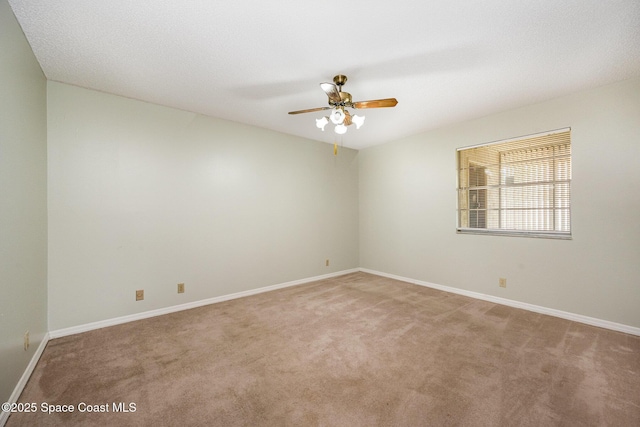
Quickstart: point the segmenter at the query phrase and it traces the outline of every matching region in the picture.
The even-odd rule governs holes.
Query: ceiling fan
[[[320,84],[323,91],[327,94],[329,106],[288,112],[288,114],[299,114],[333,109],[331,116],[316,119],[316,126],[324,131],[324,126],[330,121],[336,125],[335,132],[339,134],[344,134],[348,128],[345,127],[355,123],[358,129],[364,121],[364,116],[352,115],[345,107],[357,109],[378,108],[393,107],[397,105],[397,100],[393,98],[354,102],[350,93],[342,91],[342,87],[346,82],[348,78],[344,75],[336,75],[333,79],[333,83],[325,82]]]

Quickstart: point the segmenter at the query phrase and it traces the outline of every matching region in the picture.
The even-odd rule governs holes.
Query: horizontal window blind
[[[570,206],[571,160],[570,128],[557,131],[462,149],[458,149],[458,231],[555,237],[571,237]]]

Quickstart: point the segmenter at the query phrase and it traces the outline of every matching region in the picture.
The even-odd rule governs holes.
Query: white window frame
[[[526,184],[514,185],[503,178],[504,168],[500,160],[496,165],[499,176],[497,184],[471,185],[471,165],[473,161],[467,156],[467,165],[461,165],[461,152],[485,147],[494,146],[499,149],[501,144],[506,147],[510,143],[526,142],[531,139],[548,137],[552,139],[555,134],[569,133],[569,147],[571,146],[570,137],[570,128],[561,129],[460,148],[456,149],[457,177],[456,215],[457,233],[462,234],[475,234],[568,239],[572,239],[571,224],[571,154],[562,156],[563,160],[568,160],[568,178],[560,179],[558,172],[559,164],[556,160],[555,153],[551,159],[553,170],[553,179],[549,181],[530,181]],[[544,190],[544,186],[553,187],[552,208],[548,208],[542,209],[536,207],[522,208],[523,214],[532,216],[535,223],[536,209],[544,211],[537,215],[549,214],[550,209],[553,216],[553,230],[523,229],[526,225],[519,222],[519,228],[515,229],[503,228],[507,212],[514,209],[507,208],[503,198],[506,193],[518,193],[517,187],[522,188],[526,186],[534,187],[534,191]],[[490,215],[498,219],[498,226],[493,228],[484,228],[476,223],[476,228],[470,225],[474,218],[483,218],[485,225],[489,222],[486,218]],[[482,197],[478,195],[481,190],[497,192],[499,199],[497,206],[494,198],[494,207],[490,208],[486,201],[487,194]],[[474,213],[471,200],[471,194],[476,194],[479,200],[485,200],[484,212],[478,211]],[[562,200],[569,205],[557,207],[555,190],[561,187],[567,194],[568,200]],[[555,216],[561,213],[565,216],[563,224],[568,224],[568,229],[560,230]],[[466,168],[466,182],[461,185],[461,176]],[[524,198],[516,201],[525,204],[524,200],[535,200],[535,196],[530,199]],[[547,148],[554,145],[544,146],[532,146],[527,148]],[[532,160],[524,160],[523,164],[535,162]],[[521,196],[526,192],[521,190]],[[461,200],[465,202],[461,207]]]

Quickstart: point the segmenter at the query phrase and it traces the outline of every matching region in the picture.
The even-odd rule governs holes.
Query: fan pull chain
[[[334,156],[337,156],[338,154],[338,143],[337,138],[336,140],[334,136]],[[343,143],[343,139],[341,134],[340,139],[340,144],[342,147]]]
[[[338,147],[337,142],[334,142],[334,156],[337,156],[338,152]]]

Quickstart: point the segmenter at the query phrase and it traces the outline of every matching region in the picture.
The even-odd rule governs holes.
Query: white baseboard
[[[521,302],[456,288],[431,283],[377,271],[364,268],[360,268],[359,271],[402,281],[439,290],[499,304],[565,319],[590,325],[633,335],[640,336],[640,328],[577,314]]]
[[[568,312],[507,299],[452,287],[432,283],[364,268],[356,268],[264,287],[187,303],[120,317],[52,331],[48,333],[48,338],[52,339],[125,323],[175,312],[243,297],[329,278],[360,271],[444,291],[482,300],[561,318],[603,328],[630,334],[640,336],[640,328]]]
[[[50,339],[63,337],[102,328],[134,321],[198,307],[239,298],[279,289],[316,281],[361,271],[357,268],[327,274],[283,283],[259,288],[216,297],[173,306],[100,321],[52,331],[49,332]]]
[[[49,333],[46,333],[43,338],[18,382],[9,398],[8,403],[16,403],[18,400],[21,394],[36,366],[50,338]],[[9,418],[10,412],[4,412],[0,411],[0,427],[4,426]]]

